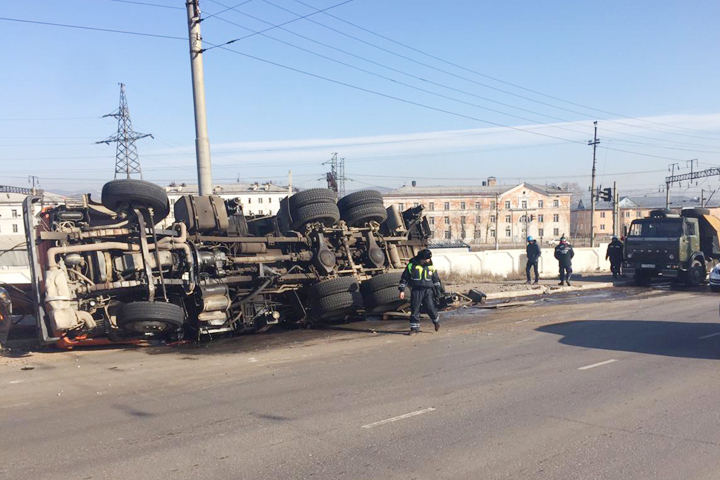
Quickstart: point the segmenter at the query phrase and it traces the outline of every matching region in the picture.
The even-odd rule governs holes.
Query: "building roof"
[[[31,190],[20,187],[14,187],[0,186],[0,203],[9,204],[22,204],[26,197],[31,194]],[[65,197],[61,195],[55,194],[41,190],[37,190],[38,195],[42,195],[45,201],[56,202],[62,201]]]
[[[287,194],[288,190],[287,186],[276,185],[271,183],[266,183],[262,184],[256,183],[251,184],[235,183],[236,184],[214,185],[214,193],[222,195],[243,194],[257,194],[265,192],[270,193],[283,193]],[[197,185],[191,184],[176,184],[173,182],[164,189],[170,194],[198,194],[199,190]],[[296,192],[297,188],[292,190]]]
[[[620,198],[619,205],[621,209],[662,209],[666,208],[666,200],[665,196],[625,196]],[[673,209],[677,209],[700,206],[700,198],[696,197],[671,197],[670,201],[669,208]],[[585,198],[573,204],[572,210],[590,210],[590,198]],[[611,202],[603,201],[598,201],[595,206],[596,210],[612,210],[613,207]],[[716,198],[712,198],[705,202],[705,208],[716,208],[720,207],[720,197]]]
[[[394,197],[433,196],[489,196],[502,195],[513,189],[523,186],[545,195],[570,195],[572,193],[555,187],[549,187],[523,183],[512,185],[466,186],[430,186],[426,187],[416,186],[404,186],[388,192],[383,196]]]

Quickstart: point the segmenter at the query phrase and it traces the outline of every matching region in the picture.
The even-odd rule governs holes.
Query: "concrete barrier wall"
[[[476,252],[445,252],[441,249],[433,250],[433,263],[441,273],[506,276],[513,273],[524,273],[527,259],[525,249],[501,250],[491,250]],[[610,262],[604,259],[608,244],[601,244],[594,248],[574,248],[575,254],[573,261],[573,272],[583,272],[610,271]],[[554,256],[554,247],[547,247],[542,249],[542,253],[539,263],[540,274],[544,276],[558,275],[558,263]]]

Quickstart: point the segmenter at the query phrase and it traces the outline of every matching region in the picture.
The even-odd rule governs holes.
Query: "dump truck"
[[[200,338],[204,335],[262,330],[279,323],[308,323],[332,321],[356,314],[375,314],[403,308],[406,302],[399,299],[397,287],[403,266],[426,244],[431,232],[420,205],[401,212],[395,207],[385,208],[380,192],[369,190],[354,192],[338,200],[330,189],[309,189],[283,199],[277,216],[245,216],[238,199],[226,200],[214,195],[185,195],[174,203],[174,219],[166,220],[171,210],[165,189],[150,182],[128,179],[105,183],[99,203],[88,194],[66,198],[61,204],[43,205],[39,196],[28,196],[23,206],[31,273],[30,315],[35,319],[39,342],[66,347],[124,342],[131,343],[157,338],[169,341]]]
[[[647,285],[653,277],[660,276],[670,278],[691,286],[696,286],[705,280],[707,274],[720,259],[720,247],[718,240],[720,229],[720,219],[710,214],[709,210],[704,208],[685,208],[679,213],[672,213],[666,210],[652,210],[647,218],[637,219],[632,222],[626,236],[623,267],[626,274],[633,275],[636,285]]]

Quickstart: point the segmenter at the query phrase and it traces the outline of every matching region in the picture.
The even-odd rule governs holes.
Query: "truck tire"
[[[406,296],[404,300],[399,299],[399,290],[395,287],[389,287],[384,289],[373,292],[364,297],[364,302],[367,313],[382,313],[397,310],[409,304],[410,293],[406,290]]]
[[[153,220],[158,223],[168,216],[170,211],[170,207],[167,194],[163,188],[153,183],[141,180],[131,179],[109,181],[103,186],[102,193],[102,204],[107,208],[116,212],[124,208],[131,207],[147,209],[152,207],[153,211]]]
[[[648,286],[650,283],[651,279],[651,275],[645,272],[636,272],[634,275],[633,279],[636,286]]]
[[[377,204],[384,205],[383,197],[380,192],[373,190],[363,190],[354,192],[339,199],[337,203],[340,210],[342,211],[354,208],[358,206],[369,204]]]
[[[328,227],[333,226],[340,218],[340,213],[335,203],[316,203],[303,206],[292,212],[292,222],[290,226],[290,230],[298,230],[310,223],[318,222]]]
[[[117,325],[124,330],[135,333],[167,333],[176,331],[183,327],[185,319],[185,313],[182,307],[171,303],[161,302],[151,302],[143,301],[124,304],[119,307],[117,314]]]
[[[360,288],[361,293],[365,296],[373,292],[391,287],[394,287],[397,292],[402,272],[390,272],[377,275],[361,283]]]
[[[312,317],[317,320],[331,320],[344,318],[346,316],[356,308],[357,302],[356,296],[352,293],[344,292],[331,295],[318,299],[313,306],[311,310]]]
[[[691,287],[695,287],[699,286],[701,282],[705,279],[705,269],[701,262],[697,260],[694,260],[685,274],[684,282],[686,286]]]
[[[314,189],[310,189],[299,192],[289,197],[289,207],[291,211],[313,204],[320,203],[329,203],[336,204],[336,195],[334,191],[324,188],[316,188]]]
[[[324,297],[342,293],[350,293],[357,292],[359,288],[356,279],[351,276],[349,277],[340,277],[322,281],[314,285],[310,286],[307,290],[307,298],[312,302]]]
[[[347,209],[341,212],[341,217],[350,227],[361,226],[369,222],[374,221],[381,224],[387,219],[387,212],[385,208],[382,204],[366,204]]]

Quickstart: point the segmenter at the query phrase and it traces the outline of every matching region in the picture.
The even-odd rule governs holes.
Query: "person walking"
[[[534,269],[534,284],[538,284],[539,280],[538,265],[539,259],[541,255],[541,250],[539,245],[537,242],[531,235],[527,237],[526,255],[527,259],[526,268],[527,285],[531,283],[531,268]]]
[[[572,259],[574,255],[574,251],[571,245],[568,244],[566,238],[562,236],[559,243],[555,248],[554,256],[559,261],[559,271],[560,281],[559,285],[563,285],[565,282],[569,287],[571,285],[570,281],[572,273]]]
[[[611,242],[608,246],[606,254],[606,260],[609,260],[611,264],[611,271],[613,275],[613,278],[617,279],[621,274],[621,268],[624,257],[624,247],[623,243],[617,236],[613,236]]]
[[[439,317],[435,303],[435,296],[440,294],[441,282],[437,271],[432,263],[432,252],[428,249],[423,249],[409,262],[401,277],[399,285],[399,299],[405,299],[405,289],[410,286],[411,290],[410,296],[411,303],[410,330],[407,335],[414,335],[420,332],[419,316],[423,310],[430,316],[436,332],[440,329]]]

